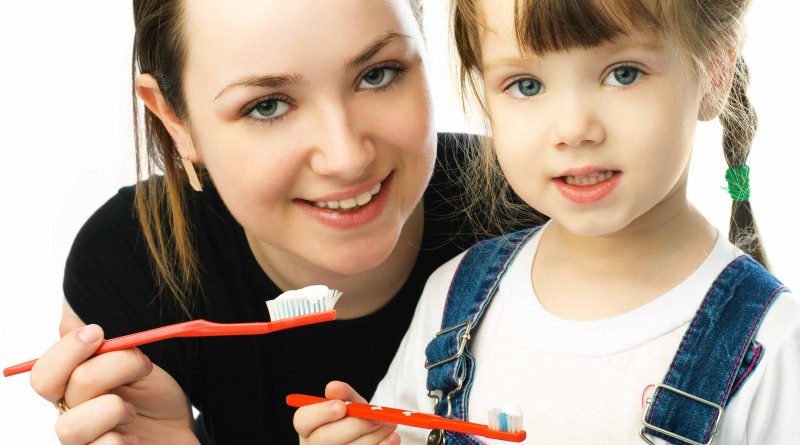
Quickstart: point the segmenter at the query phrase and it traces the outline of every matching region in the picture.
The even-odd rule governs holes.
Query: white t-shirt
[[[662,381],[688,325],[715,278],[741,252],[720,235],[709,257],[692,275],[670,291],[649,303],[625,314],[595,321],[573,321],[561,319],[546,311],[537,299],[529,278],[541,231],[528,241],[510,267],[468,346],[476,359],[476,373],[468,404],[470,421],[486,424],[489,409],[515,404],[522,408],[527,436],[525,444],[577,444],[640,445],[644,443],[639,436],[646,388]],[[800,444],[800,315],[800,299],[786,291],[776,299],[755,338],[764,346],[764,355],[759,365],[726,409],[715,445],[765,445]],[[438,269],[427,282],[410,328],[404,338],[387,374],[379,385],[371,403],[423,412],[433,412],[433,402],[426,392],[425,347],[440,328],[444,303],[452,278],[463,253]],[[424,444],[429,431],[400,426],[404,444]],[[486,439],[489,444],[508,443]],[[666,442],[650,438],[658,445]]]

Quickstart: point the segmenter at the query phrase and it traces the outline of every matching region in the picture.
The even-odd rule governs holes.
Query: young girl
[[[41,357],[31,374],[32,387],[60,410],[55,430],[61,443],[196,443],[198,438],[207,443],[290,443],[296,440],[284,396],[291,392],[319,392],[333,377],[350,381],[364,393],[371,394],[385,372],[409,323],[428,275],[471,242],[454,235],[461,224],[451,203],[459,195],[448,179],[463,139],[446,134],[438,138],[434,130],[419,2],[415,0],[264,1],[210,2],[195,0],[137,0],[133,2],[135,95],[140,183],[120,190],[88,220],[76,238],[65,268],[62,339]],[[345,293],[337,305],[338,321],[269,335],[171,340],[91,357],[103,339],[197,318],[221,322],[268,321],[265,300],[309,284],[324,284]],[[191,406],[201,413],[195,424]]]
[[[755,115],[745,93],[749,77],[740,52],[747,1],[714,2],[511,0],[456,0],[454,24],[464,84],[477,89],[491,125],[495,152],[483,151],[481,171],[492,171],[495,157],[509,186],[528,204],[551,219],[542,226],[478,245],[438,269],[428,282],[411,327],[371,403],[488,423],[488,409],[512,403],[521,405],[529,444],[615,444],[658,443],[791,444],[800,436],[800,427],[794,418],[800,406],[800,302],[761,266],[767,264],[751,212],[746,162],[755,126]],[[687,179],[696,122],[721,117],[729,193],[734,201],[729,241],[686,200]],[[397,443],[398,436],[385,434],[389,426],[342,417],[341,401],[300,408],[294,422],[303,443],[318,443],[335,436],[342,443]],[[326,397],[359,400],[345,384],[330,383]],[[404,443],[423,443],[429,432],[403,427]],[[485,439],[446,432],[446,443],[475,444]],[[504,194],[483,182],[484,200]],[[442,432],[433,431],[429,443],[443,443]]]

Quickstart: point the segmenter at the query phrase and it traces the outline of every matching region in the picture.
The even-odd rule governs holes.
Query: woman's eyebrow
[[[345,63],[345,67],[348,69],[352,69],[356,68],[371,58],[376,54],[384,47],[396,38],[401,38],[412,39],[408,35],[392,31],[391,31],[383,36],[376,39],[357,55]]]
[[[215,100],[222,96],[228,91],[236,87],[245,86],[251,86],[269,88],[278,88],[294,84],[302,83],[302,76],[299,74],[290,74],[282,75],[264,75],[248,76],[237,80],[227,85],[218,93],[214,99]]]
[[[227,85],[215,96],[214,100],[216,100],[233,88],[244,86],[247,87],[279,88],[300,83],[304,80],[298,72],[293,74],[259,75],[245,77],[237,80]],[[400,33],[391,31],[383,36],[376,39],[368,45],[359,53],[354,57],[346,62],[345,66],[349,69],[356,68],[371,58],[392,41],[397,38],[411,38],[410,36]]]

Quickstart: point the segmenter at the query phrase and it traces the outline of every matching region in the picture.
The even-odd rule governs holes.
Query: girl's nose
[[[315,129],[317,133],[310,161],[312,170],[319,175],[334,177],[345,180],[356,180],[362,177],[369,166],[375,158],[375,148],[371,139],[368,135],[350,115],[349,117],[347,110],[341,108],[332,111],[323,117]]]
[[[597,145],[605,139],[606,135],[605,129],[600,118],[600,110],[590,97],[569,97],[562,99],[558,110],[553,116],[554,122],[551,133],[551,143],[554,147],[563,148]]]

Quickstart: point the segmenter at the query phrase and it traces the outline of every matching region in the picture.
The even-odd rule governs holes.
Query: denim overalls
[[[753,339],[764,316],[777,295],[787,289],[750,256],[742,255],[731,262],[715,280],[690,324],[662,384],[657,385],[648,402],[640,435],[644,441],[651,443],[644,433],[661,438],[672,444],[711,444],[728,402],[759,363],[763,353],[762,346]],[[444,417],[467,419],[468,401],[476,364],[467,346],[502,277],[525,241],[540,228],[536,227],[486,241],[473,246],[462,259],[452,281],[445,305],[441,329],[426,347],[427,386],[429,394],[437,399],[435,413]],[[434,429],[428,440],[428,444],[483,444],[478,437]]]

